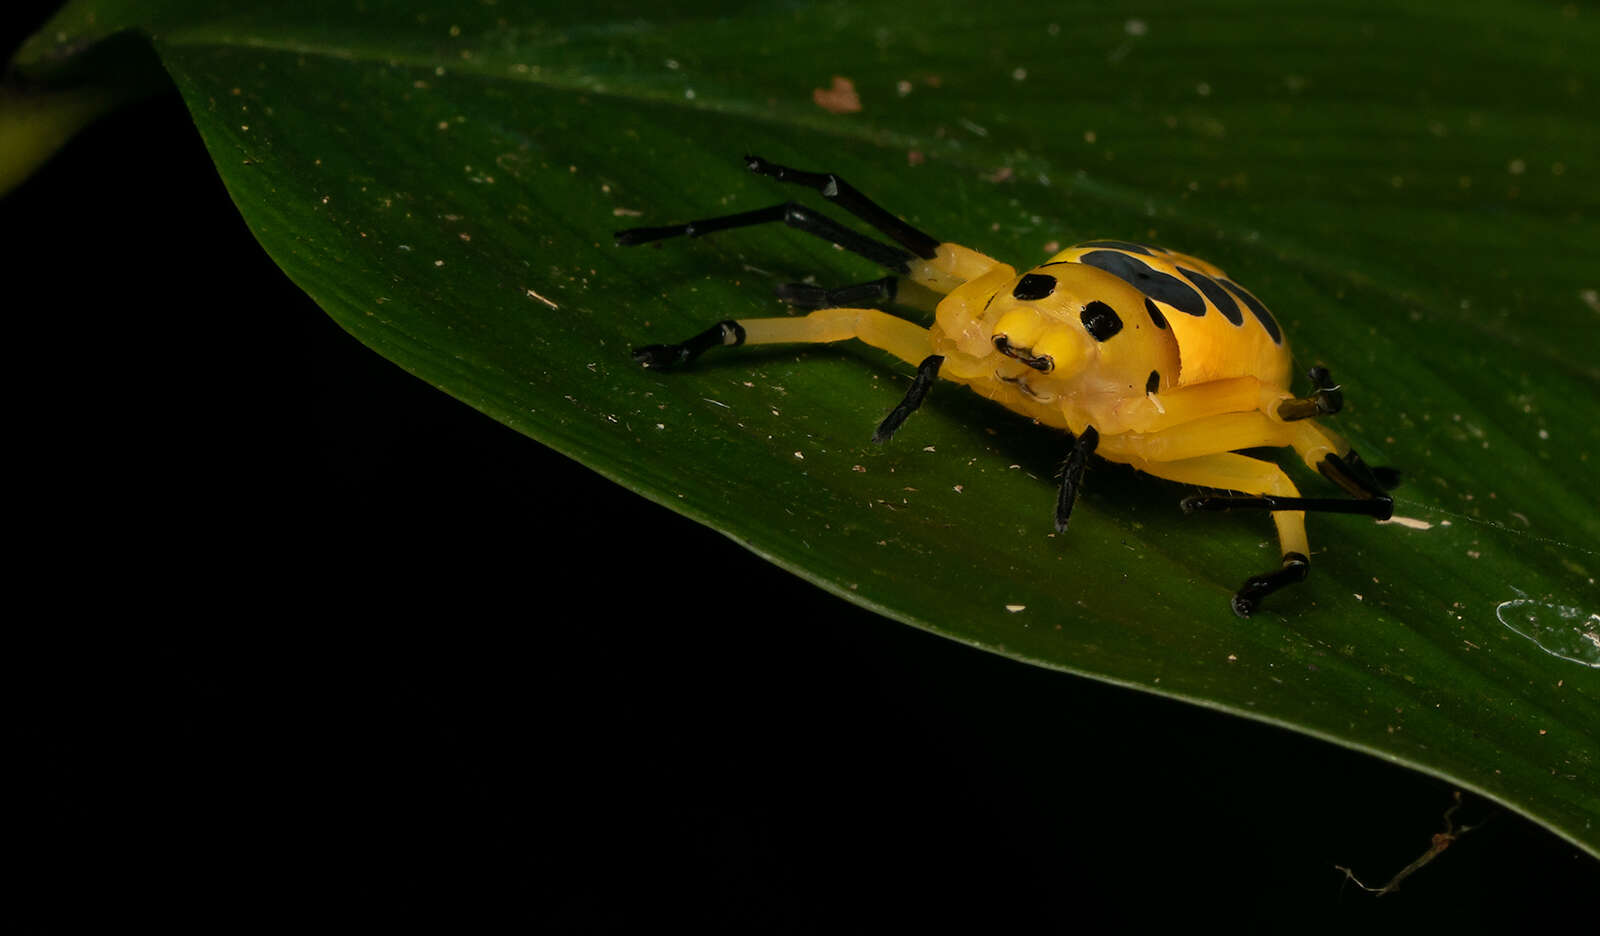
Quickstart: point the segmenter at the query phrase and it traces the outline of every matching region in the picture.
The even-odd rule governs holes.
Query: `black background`
[[[15,694],[12,764],[31,917],[40,929],[68,930],[92,915],[229,927],[265,918],[386,927],[528,925],[568,930],[638,929],[672,922],[770,931],[924,927],[1061,929],[1097,921],[1453,929],[1582,909],[1600,882],[1596,863],[1537,827],[1469,795],[1457,819],[1485,825],[1381,901],[1342,882],[1339,863],[1378,883],[1425,850],[1452,793],[1449,785],[1288,732],[995,658],[859,611],[449,399],[358,345],[294,287],[260,250],[229,201],[179,99],[172,93],[130,107],[90,129],[1,205],[12,355],[14,595],[9,662]]]

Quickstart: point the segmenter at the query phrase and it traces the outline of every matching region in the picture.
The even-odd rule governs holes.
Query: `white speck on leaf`
[[[1378,521],[1381,524],[1393,524],[1416,530],[1427,530],[1432,528],[1433,524],[1416,518],[1405,517],[1401,516],[1394,516],[1386,520]]]

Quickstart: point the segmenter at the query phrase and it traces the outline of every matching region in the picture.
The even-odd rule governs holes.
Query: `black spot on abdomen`
[[[1054,292],[1057,282],[1054,277],[1046,274],[1030,273],[1022,277],[1013,291],[1014,299],[1030,301],[1039,300],[1047,297]]]
[[[1156,393],[1159,387],[1160,380],[1160,376],[1158,371],[1153,370],[1150,374],[1146,386],[1146,393],[1151,394]]]
[[[1264,305],[1246,290],[1229,280],[1223,278],[1221,282],[1244,303],[1276,344],[1282,344],[1282,336],[1279,326]]]
[[[1207,305],[1200,293],[1183,281],[1171,275],[1154,270],[1142,261],[1129,255],[1108,250],[1088,252],[1079,258],[1080,262],[1103,270],[1133,285],[1147,296],[1167,304],[1187,314],[1198,317],[1205,316]]]
[[[1104,302],[1092,301],[1083,308],[1080,317],[1083,324],[1093,338],[1100,342],[1106,341],[1121,331],[1124,326],[1116,311]]]
[[[1146,297],[1144,301],[1146,309],[1150,317],[1157,328],[1164,330],[1168,328],[1168,324],[1164,316],[1151,298]]]
[[[1237,326],[1242,325],[1243,319],[1242,313],[1234,299],[1215,280],[1204,274],[1180,267],[1179,272],[1194,284],[1231,324]]]

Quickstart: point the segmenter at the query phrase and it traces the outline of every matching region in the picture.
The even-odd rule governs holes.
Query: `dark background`
[[[222,927],[265,918],[379,927],[552,924],[561,930],[637,929],[670,923],[806,930],[914,927],[1061,928],[1098,921],[1452,929],[1581,909],[1600,881],[1600,865],[1533,825],[1470,795],[1457,819],[1485,825],[1382,900],[1342,882],[1337,863],[1378,884],[1425,850],[1452,795],[1450,785],[1281,730],[985,655],[861,611],[762,562],[718,535],[656,507],[413,379],[345,335],[266,258],[234,210],[179,99],[173,93],[131,106],[85,132],[24,187],[1,200],[13,385],[15,595],[8,660],[16,699],[10,755],[35,925],[65,931],[92,914]],[[43,16],[18,18],[5,38],[25,35]]]

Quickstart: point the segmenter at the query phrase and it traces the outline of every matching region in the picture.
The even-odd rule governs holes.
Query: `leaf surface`
[[[1416,2],[1291,9],[1268,3],[1039,6],[1037,14],[988,19],[955,2],[639,5],[268,4],[216,14],[208,4],[75,2],[18,54],[19,68],[48,80],[102,39],[130,29],[147,37],[184,98],[238,208],[271,257],[345,328],[376,351],[476,408],[853,602],[988,651],[1269,721],[1450,778],[1599,852],[1600,512],[1595,508],[1600,265],[1596,28],[1572,8],[1502,1],[1437,10]],[[1265,516],[1181,516],[1181,487],[1096,462],[1067,535],[1053,535],[1049,516],[1064,439],[951,385],[942,385],[888,447],[870,444],[871,430],[904,391],[911,369],[867,347],[755,348],[709,355],[683,373],[641,372],[629,347],[683,338],[722,318],[785,314],[773,286],[810,277],[829,286],[880,276],[865,262],[781,227],[619,250],[611,231],[761,207],[798,193],[742,171],[743,153],[840,175],[934,235],[1024,265],[1073,242],[1101,237],[1153,241],[1212,260],[1270,304],[1292,338],[1299,368],[1328,364],[1349,401],[1334,423],[1369,461],[1404,469],[1395,524],[1312,516],[1313,576],[1242,622],[1227,601],[1244,577],[1275,565],[1277,548]],[[860,111],[819,106],[838,75],[854,85]]]

